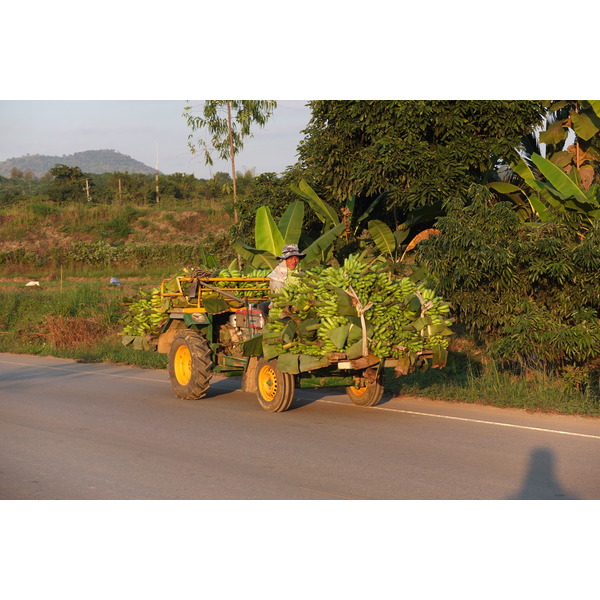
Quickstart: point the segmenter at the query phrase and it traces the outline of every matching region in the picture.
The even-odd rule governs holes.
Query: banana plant
[[[243,258],[254,268],[266,268],[273,269],[278,263],[277,257],[285,244],[298,244],[302,232],[305,206],[301,200],[290,203],[277,225],[268,206],[262,206],[257,210],[255,224],[255,248],[238,241],[234,242],[233,246],[237,253]],[[325,261],[335,240],[340,236],[344,228],[343,224],[339,222],[309,245],[305,252],[304,264],[308,265],[315,262]]]
[[[326,202],[322,200],[305,180],[301,180],[298,184],[291,184],[290,189],[295,193],[304,199],[313,210],[324,226],[325,231],[338,225],[343,221],[347,233],[354,225],[354,235],[356,235],[360,225],[387,195],[387,191],[382,193],[374,199],[364,212],[358,217],[355,216],[355,211],[357,196],[353,195],[348,198],[342,211],[343,219],[339,218],[334,208]]]
[[[542,222],[549,222],[553,218],[549,209],[551,207],[563,213],[571,212],[579,215],[585,223],[600,218],[600,186],[593,184],[586,190],[582,187],[578,172],[575,168],[568,174],[555,164],[539,155],[534,153],[531,157],[533,163],[544,177],[545,181],[538,180],[524,160],[520,159],[512,168],[520,175],[528,186],[533,189],[535,193],[528,196],[521,190],[528,199],[532,208]]]
[[[377,248],[379,249],[382,255],[389,255],[390,259],[396,262],[402,262],[407,252],[413,249],[418,243],[432,235],[439,235],[439,230],[434,228],[429,228],[422,231],[413,237],[411,241],[406,245],[401,256],[398,256],[401,248],[401,244],[407,239],[410,231],[410,227],[403,227],[396,229],[393,233],[389,226],[383,222],[378,220],[371,220],[368,225],[369,231]]]

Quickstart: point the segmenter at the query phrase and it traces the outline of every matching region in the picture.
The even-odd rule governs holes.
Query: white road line
[[[535,431],[578,437],[596,439],[600,440],[600,436],[596,435],[579,433],[529,426],[519,425],[499,422],[437,414],[433,413],[427,413],[402,409],[397,409],[380,406],[369,407],[369,410],[375,410],[398,413],[410,414],[414,415],[474,423]],[[63,367],[47,366],[47,368],[79,373],[100,374]],[[137,379],[163,383],[170,383],[166,380],[132,376],[131,379]],[[0,363],[9,364],[34,368],[34,365],[1,360]],[[335,401],[319,399],[319,402],[339,405],[344,403]],[[101,375],[118,378],[129,377],[126,375],[120,375],[101,373]]]
[[[468,418],[413,411],[402,409],[398,409],[374,406],[369,408],[369,410],[375,410],[416,415],[444,419],[453,420],[490,425],[520,429],[530,430],[556,434],[596,439],[600,440],[600,435],[595,435],[564,431],[530,426],[519,425],[499,422]],[[344,404],[342,403],[333,401],[321,400],[323,402],[337,404]]]

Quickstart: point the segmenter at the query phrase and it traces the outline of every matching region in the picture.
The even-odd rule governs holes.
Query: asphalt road
[[[193,402],[179,400],[172,394],[166,372],[0,353],[0,499],[550,499],[600,499],[600,420],[554,415],[533,415],[522,411],[386,396],[378,407],[358,408],[338,389],[298,390],[291,411],[272,415],[261,410],[254,394],[240,392],[240,378],[215,378],[207,398]]]

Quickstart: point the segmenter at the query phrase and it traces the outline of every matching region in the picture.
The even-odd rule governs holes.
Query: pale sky
[[[130,156],[154,169],[158,152],[158,169],[165,174],[177,172],[192,173],[201,178],[209,178],[217,171],[230,172],[230,166],[213,153],[214,167],[204,165],[204,156],[200,153],[192,154],[188,147],[188,136],[191,132],[182,115],[188,100],[0,100],[0,161],[29,154],[61,156],[87,150],[111,149]],[[253,127],[253,136],[245,141],[244,150],[236,156],[236,171],[255,169],[255,173],[272,172],[280,173],[297,161],[296,149],[311,115],[306,101],[278,100],[278,106],[264,128]],[[201,107],[202,100],[190,100],[189,105]]]

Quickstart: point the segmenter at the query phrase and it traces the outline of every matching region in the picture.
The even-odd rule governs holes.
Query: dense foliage
[[[299,155],[310,182],[321,188],[339,204],[351,194],[373,196],[389,189],[390,203],[404,210],[432,204],[438,200],[464,194],[471,182],[484,180],[501,160],[510,161],[516,158],[520,138],[542,122],[541,103],[530,101],[314,101],[309,104],[312,110],[312,117],[299,148]]]
[[[597,280],[600,267],[600,228],[597,223],[582,240],[563,225],[549,223],[536,226],[523,224],[508,203],[493,203],[486,189],[475,186],[472,191],[470,204],[458,199],[448,203],[448,215],[437,220],[441,235],[431,237],[418,246],[419,259],[439,280],[438,289],[456,308],[458,320],[485,341],[496,356],[521,365],[562,372],[578,368],[583,379],[593,366],[593,360],[600,355],[600,287]]]

